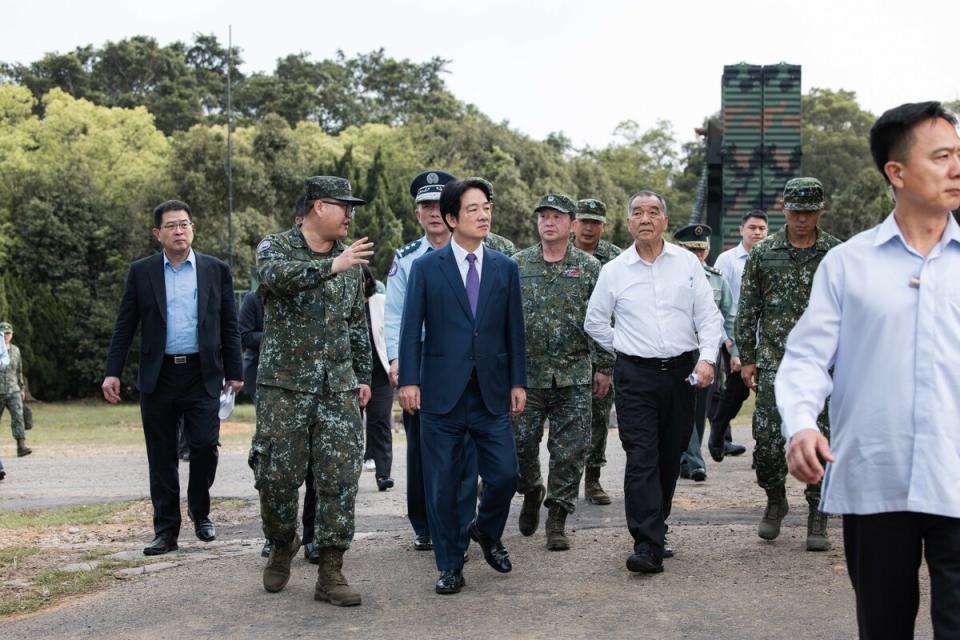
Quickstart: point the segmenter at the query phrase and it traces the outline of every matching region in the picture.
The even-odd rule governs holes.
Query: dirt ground
[[[521,498],[515,499],[504,540],[513,558],[514,572],[500,576],[487,567],[474,547],[465,570],[467,586],[459,596],[441,597],[432,592],[437,575],[431,554],[412,551],[412,533],[405,517],[403,436],[395,440],[393,474],[398,486],[387,493],[377,492],[372,472],[362,474],[357,504],[357,538],[346,559],[345,574],[364,596],[361,608],[341,609],[311,600],[316,568],[297,557],[290,585],[281,594],[267,594],[261,587],[260,532],[256,497],[243,446],[226,447],[221,457],[212,516],[219,526],[218,542],[208,545],[197,541],[186,523],[180,537],[181,552],[159,558],[154,567],[143,567],[139,549],[151,538],[145,457],[142,452],[108,456],[89,451],[6,460],[11,475],[0,487],[0,512],[133,499],[102,522],[31,529],[0,529],[0,551],[18,545],[42,549],[51,566],[119,553],[129,566],[106,565],[115,576],[87,595],[60,598],[37,613],[0,617],[0,635],[5,638],[262,638],[267,637],[362,638],[579,638],[589,635],[605,638],[856,638],[853,598],[840,545],[839,520],[830,520],[834,550],[817,554],[803,551],[806,508],[800,485],[789,482],[791,510],[779,540],[765,543],[755,535],[764,495],[755,485],[749,455],[709,464],[707,482],[679,481],[670,536],[678,552],[659,576],[633,576],[623,566],[632,544],[624,522],[622,492],[623,456],[615,430],[611,430],[603,481],[615,503],[602,507],[581,502],[568,523],[574,548],[564,554],[545,551],[542,529],[528,539],[515,528]],[[917,638],[931,638],[925,578]],[[750,445],[747,428],[735,428],[735,439]],[[9,573],[0,589],[18,588]]]

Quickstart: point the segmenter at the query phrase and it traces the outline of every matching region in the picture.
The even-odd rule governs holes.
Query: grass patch
[[[39,528],[99,524],[108,519],[114,517],[130,508],[133,502],[124,501],[90,505],[79,505],[48,509],[44,509],[13,511],[0,511],[0,528],[11,529]]]
[[[40,552],[40,548],[31,546],[27,547],[13,546],[9,547],[0,548],[0,569],[10,569],[15,571],[25,558],[35,555]]]
[[[104,583],[113,578],[114,572],[120,569],[142,566],[148,562],[144,559],[128,560],[102,560],[94,569],[82,571],[64,571],[57,569],[44,571],[36,575],[32,580],[30,586],[19,591],[0,594],[0,617],[30,612],[51,604],[62,597],[87,593],[100,588]]]

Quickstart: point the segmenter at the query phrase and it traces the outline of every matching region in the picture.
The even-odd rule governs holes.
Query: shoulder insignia
[[[393,261],[390,268],[388,272],[388,277],[390,277],[394,276],[398,273],[399,269],[399,264],[396,260],[394,261]]]
[[[270,248],[272,244],[270,239],[264,239],[257,245],[256,252],[258,254],[265,252]]]
[[[402,258],[407,256],[416,251],[420,247],[422,239],[410,243],[401,248],[398,252],[398,257]]]
[[[708,273],[719,276],[722,275],[722,272],[714,267],[709,265],[704,265],[704,270]]]

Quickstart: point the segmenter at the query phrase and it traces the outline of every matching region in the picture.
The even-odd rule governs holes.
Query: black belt
[[[177,365],[184,364],[199,362],[199,353],[195,353],[191,354],[164,354],[164,363]]]
[[[643,368],[664,371],[671,370],[691,365],[697,351],[689,351],[678,356],[670,358],[648,358],[630,355],[618,352],[617,357]]]

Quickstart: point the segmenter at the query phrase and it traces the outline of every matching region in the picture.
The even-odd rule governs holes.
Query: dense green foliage
[[[188,201],[195,211],[197,250],[227,258],[224,95],[227,50],[212,36],[197,36],[191,45],[176,43],[163,47],[145,36],[48,56],[31,64],[0,64],[0,317],[14,322],[33,390],[41,398],[79,397],[96,391],[128,262],[157,250],[149,231],[151,206],[171,196]],[[608,237],[621,246],[629,242],[624,213],[627,195],[640,188],[656,189],[666,195],[673,227],[687,223],[705,153],[699,143],[678,144],[668,121],[644,131],[630,120],[620,125],[605,148],[574,149],[562,131],[538,142],[451,96],[442,79],[446,63],[438,57],[425,63],[391,60],[381,50],[347,59],[343,54],[316,63],[305,53],[281,57],[273,74],[232,75],[236,118],[234,133],[234,270],[237,289],[248,287],[256,245],[265,234],[292,224],[292,205],[306,175],[331,174],[347,176],[369,204],[358,211],[352,233],[375,240],[374,273],[383,278],[397,246],[420,235],[408,189],[410,179],[426,167],[439,167],[458,175],[482,175],[495,184],[494,230],[524,247],[535,238],[532,205],[548,190],[604,200],[611,210]],[[843,238],[876,222],[891,206],[880,177],[871,167],[865,134],[874,117],[859,108],[852,92],[813,89],[804,101],[804,173],[822,178],[830,198],[829,229]],[[128,366],[124,383],[132,384],[136,368]]]

